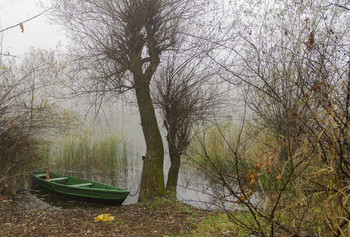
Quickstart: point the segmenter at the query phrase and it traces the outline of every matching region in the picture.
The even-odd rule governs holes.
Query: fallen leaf
[[[112,214],[100,214],[102,215],[98,215],[95,219],[94,222],[101,222],[112,221],[116,218],[113,216],[110,215]]]

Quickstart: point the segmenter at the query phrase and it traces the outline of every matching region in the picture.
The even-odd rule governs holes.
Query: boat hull
[[[100,203],[111,205],[121,205],[124,201],[130,192],[130,191],[104,184],[69,176],[52,173],[49,173],[50,179],[46,180],[44,172],[38,172],[30,174],[33,186],[39,186],[43,188],[56,193],[63,194],[69,197],[77,199],[91,202]]]

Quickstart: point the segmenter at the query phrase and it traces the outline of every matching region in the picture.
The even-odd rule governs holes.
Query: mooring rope
[[[134,194],[129,193],[129,196],[136,196],[138,193],[140,189],[140,185]]]

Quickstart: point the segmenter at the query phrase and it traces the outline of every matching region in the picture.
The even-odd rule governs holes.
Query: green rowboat
[[[48,190],[53,191],[57,193],[64,194],[71,197],[84,200],[89,201],[111,205],[121,205],[131,191],[118,188],[113,186],[91,181],[65,175],[56,174],[51,172],[49,174],[50,179],[46,179],[46,172],[36,172],[34,173],[30,173],[33,185],[38,185]]]

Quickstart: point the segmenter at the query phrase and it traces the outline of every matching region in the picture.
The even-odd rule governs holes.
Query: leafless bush
[[[349,27],[341,27],[349,20],[348,9],[341,4],[342,8],[319,1],[312,1],[313,6],[320,6],[317,12],[305,3],[294,3],[283,1],[283,10],[278,6],[268,8],[268,13],[254,12],[262,17],[248,23],[249,17],[242,23],[246,28],[237,33],[237,40],[242,41],[237,48],[226,47],[232,54],[232,61],[221,62],[219,58],[211,57],[231,79],[233,84],[242,86],[245,90],[245,101],[252,114],[237,134],[237,140],[231,143],[222,129],[218,130],[223,142],[223,150],[211,153],[203,140],[201,150],[197,155],[205,161],[205,165],[199,165],[211,174],[222,188],[221,197],[227,205],[223,206],[234,223],[248,230],[246,234],[265,236],[276,236],[287,235],[302,236],[306,235],[315,236],[348,236],[350,213],[348,201],[349,195],[349,129],[350,53],[348,49],[349,36]],[[256,131],[250,138],[248,131]],[[273,23],[269,17],[274,17]]]
[[[15,195],[17,184],[16,176],[24,170],[28,165],[41,160],[46,156],[45,144],[46,139],[54,129],[68,127],[73,120],[73,116],[68,112],[61,109],[56,105],[50,102],[48,98],[45,98],[47,82],[52,78],[52,72],[58,68],[49,57],[42,57],[48,54],[32,50],[33,56],[24,60],[19,64],[13,61],[7,61],[3,62],[8,66],[3,66],[0,72],[0,178],[0,193],[7,195]]]

